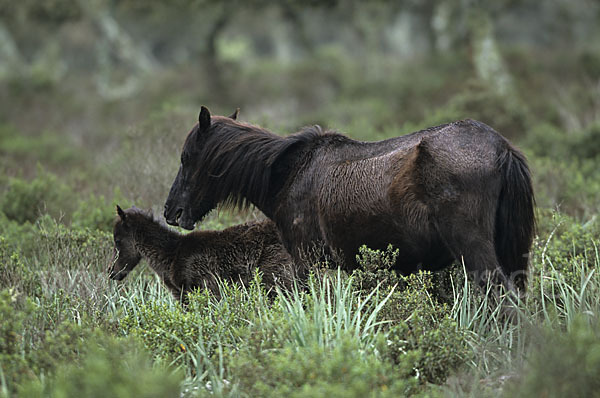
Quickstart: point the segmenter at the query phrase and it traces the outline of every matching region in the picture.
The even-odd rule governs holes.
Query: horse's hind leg
[[[457,261],[462,262],[472,278],[484,289],[490,283],[495,286],[503,286],[506,291],[515,292],[514,285],[503,271],[498,262],[493,242],[489,239],[481,237],[481,232],[472,231],[472,236],[453,236],[448,241],[449,247],[454,256]]]
[[[443,241],[456,260],[463,263],[470,276],[484,289],[490,282],[495,286],[503,286],[506,291],[516,292],[513,284],[501,267],[496,254],[494,240],[493,222],[488,221],[485,217],[485,213],[481,213],[476,211],[466,214],[458,209],[451,211],[447,207],[444,214],[452,214],[446,217],[439,217],[436,226]],[[465,208],[464,203],[461,208]]]

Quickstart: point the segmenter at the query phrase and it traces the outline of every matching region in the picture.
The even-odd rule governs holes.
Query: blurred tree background
[[[359,139],[372,140],[408,133],[416,129],[468,117],[486,122],[536,156],[537,182],[544,181],[540,196],[544,207],[564,206],[566,211],[584,218],[596,213],[596,203],[571,200],[572,182],[559,177],[591,166],[579,164],[600,154],[600,3],[590,0],[503,0],[492,2],[476,0],[415,0],[362,2],[353,0],[303,1],[178,0],[167,2],[152,0],[24,0],[19,2],[0,0],[0,149],[3,155],[0,172],[8,177],[32,178],[41,167],[64,176],[79,190],[112,197],[115,185],[133,200],[160,206],[176,168],[179,148],[201,105],[207,105],[215,114],[227,114],[240,106],[242,119],[287,135],[305,124],[319,123]],[[548,167],[549,161],[566,162],[562,167]]]

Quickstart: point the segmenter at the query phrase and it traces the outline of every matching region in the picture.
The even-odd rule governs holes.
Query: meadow
[[[13,72],[0,67],[0,397],[274,397],[523,396],[564,397],[600,397],[600,51],[575,35],[550,43],[510,39],[505,15],[517,15],[527,1],[489,12],[499,24],[491,55],[485,22],[473,28],[471,42],[436,51],[414,49],[406,56],[377,45],[375,34],[386,22],[384,8],[353,21],[363,27],[359,48],[323,27],[311,30],[325,17],[335,16],[335,26],[345,28],[343,7],[307,9],[306,40],[285,40],[294,56],[277,53],[282,44],[263,30],[256,14],[239,12],[205,54],[214,56],[166,63],[176,50],[154,50],[156,66],[145,71],[131,93],[109,91],[105,79],[114,79],[111,88],[127,86],[125,61],[112,64],[109,78],[99,60],[92,69],[86,57],[69,59],[94,34],[84,21],[61,22],[60,50]],[[113,254],[112,230],[116,204],[151,209],[159,215],[178,167],[181,146],[202,104],[215,114],[228,115],[240,106],[240,119],[285,135],[311,123],[338,130],[356,139],[374,141],[467,117],[488,123],[523,150],[531,167],[537,203],[537,231],[531,254],[527,290],[512,321],[502,314],[502,305],[470,282],[459,262],[448,270],[401,276],[389,270],[396,254],[393,247],[381,252],[364,247],[356,255],[361,268],[350,275],[324,264],[316,264],[307,285],[273,295],[261,285],[259,273],[248,287],[222,282],[220,301],[201,289],[192,294],[185,311],[144,263],[121,282],[110,281],[107,273]],[[218,229],[265,217],[254,209],[242,212],[224,208],[212,212],[197,228]],[[138,10],[132,0],[130,8],[112,10],[123,23],[139,17],[138,30],[131,28],[132,38],[148,37],[153,16]],[[276,31],[292,21],[277,9],[266,8]],[[19,32],[24,54],[37,48]],[[65,74],[56,73],[60,61],[68,66]],[[256,44],[271,40],[270,51]],[[170,44],[176,39],[157,31]]]

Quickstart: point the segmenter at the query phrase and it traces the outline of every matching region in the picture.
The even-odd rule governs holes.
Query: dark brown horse
[[[115,256],[108,276],[115,280],[122,280],[145,257],[151,268],[158,274],[177,300],[186,299],[185,294],[194,288],[205,287],[218,297],[219,293],[218,280],[226,280],[246,284],[252,279],[255,270],[262,272],[262,280],[267,287],[279,286],[287,290],[293,285],[294,275],[291,258],[280,242],[275,225],[269,220],[261,222],[252,222],[231,227],[221,231],[198,231],[183,235],[174,231],[155,219],[151,213],[135,208],[124,210],[117,206],[118,218],[114,227]]]
[[[400,250],[396,265],[397,272],[408,273],[421,267],[435,270],[449,265],[453,260],[460,261],[482,282],[489,278],[513,291],[515,279],[519,287],[524,287],[529,252],[534,230],[534,199],[529,171],[524,156],[492,128],[478,121],[464,120],[377,142],[358,142],[334,131],[322,131],[319,126],[308,127],[293,135],[281,137],[261,128],[237,121],[231,117],[211,116],[207,108],[202,107],[198,123],[188,135],[181,156],[181,166],[169,193],[164,214],[168,223],[190,229],[220,202],[241,207],[253,204],[276,223],[283,243],[298,265],[303,264],[303,253],[314,246],[327,252],[342,256],[344,268],[356,268],[355,254],[362,243],[374,249],[383,249],[390,243]]]

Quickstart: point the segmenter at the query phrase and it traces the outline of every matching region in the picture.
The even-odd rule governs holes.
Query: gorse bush
[[[531,254],[532,262],[530,273],[535,274],[545,273],[547,275],[558,273],[572,285],[577,285],[582,278],[582,274],[594,269],[596,265],[598,246],[594,243],[600,241],[600,224],[597,219],[593,219],[583,224],[577,223],[573,218],[558,212],[546,210],[538,210],[538,238],[534,243]],[[532,278],[529,289],[539,290],[545,278]]]
[[[29,222],[34,222],[41,214],[46,213],[57,219],[66,213],[70,213],[69,204],[73,202],[72,197],[73,194],[69,187],[64,183],[55,175],[45,172],[39,167],[36,178],[30,181],[17,178],[13,178],[9,180],[7,188],[0,198],[0,210],[5,214],[8,219],[16,221],[20,223]]]
[[[126,398],[137,397],[152,398],[175,397],[179,395],[181,379],[180,373],[163,368],[154,366],[146,352],[133,339],[119,339],[103,337],[96,337],[88,340],[88,349],[77,364],[64,362],[57,368],[55,377],[51,380],[30,382],[22,386],[19,390],[19,396],[28,397],[73,397],[78,396],[94,398],[107,397]]]
[[[565,160],[561,158],[536,158],[531,161],[531,166],[535,175],[534,186],[537,201],[541,208],[558,210],[562,213],[575,217],[579,220],[588,220],[597,215],[600,208],[600,175],[597,171],[597,161],[592,159],[579,159]]]
[[[389,362],[384,361],[373,352],[365,352],[354,337],[343,336],[332,347],[325,347],[318,344],[312,344],[301,349],[289,344],[278,350],[265,352],[258,356],[243,352],[238,355],[232,366],[232,373],[238,376],[236,380],[245,396],[252,397],[341,397],[393,397],[404,396],[416,389],[417,381],[413,378],[400,377],[410,372],[411,361],[405,361],[402,365],[406,367],[403,372]],[[380,346],[386,347],[383,341]]]
[[[508,397],[517,395],[525,396],[563,397],[567,396],[580,397],[600,397],[600,380],[598,376],[600,372],[600,324],[597,318],[590,321],[579,316],[572,324],[570,330],[563,334],[559,334],[552,330],[537,331],[538,337],[534,345],[533,351],[523,370],[523,375],[507,388],[504,395]]]
[[[596,122],[580,131],[568,132],[561,129],[552,124],[546,123],[535,125],[524,139],[523,142],[528,150],[537,157],[550,158],[556,160],[594,159],[600,156],[600,123]]]
[[[9,244],[7,240],[4,236],[0,236],[0,289],[9,288],[21,293],[25,292],[30,293],[39,293],[40,285],[36,273],[27,267],[26,263],[20,251]]]
[[[390,288],[396,285],[404,285],[404,278],[398,275],[390,268],[395,264],[399,251],[398,249],[394,249],[390,244],[385,251],[369,249],[364,245],[359,248],[359,252],[356,257],[358,269],[353,272],[353,275],[356,280],[359,287],[367,293],[378,286],[385,288]]]
[[[16,178],[8,179],[4,192],[0,196],[0,210],[8,220],[14,221],[20,224],[33,223],[43,216],[62,221],[66,224],[70,223],[75,229],[99,229],[105,231],[112,231],[115,215],[115,205],[119,204],[124,207],[129,207],[132,203],[125,198],[119,189],[115,189],[111,200],[105,199],[103,195],[98,196],[91,194],[86,198],[79,200],[70,187],[57,176],[38,167],[37,176],[31,180]]]
[[[112,234],[105,232],[92,230],[84,228],[80,229],[68,227],[51,219],[45,219],[37,225],[39,231],[37,252],[35,256],[39,262],[49,265],[60,265],[64,268],[85,268],[104,271],[112,252]]]
[[[98,229],[103,231],[112,232],[116,214],[116,206],[117,204],[124,208],[129,208],[132,204],[129,200],[125,199],[119,189],[115,189],[112,201],[105,199],[103,195],[98,196],[90,194],[87,199],[80,200],[75,210],[72,215],[72,227],[79,229],[90,229],[94,230]]]
[[[28,300],[22,308],[16,307],[17,296],[14,291],[8,290],[2,290],[0,293],[0,313],[2,320],[0,327],[0,367],[4,382],[8,383],[8,390],[14,390],[17,384],[21,382],[27,377],[31,378],[35,375],[30,369],[30,365],[25,358],[24,353],[26,346],[24,339],[25,322],[34,312],[33,304]]]
[[[103,277],[112,256],[112,235],[106,232],[69,228],[46,215],[41,217],[32,225],[28,223],[21,225],[13,221],[8,221],[0,227],[2,234],[0,241],[0,258],[4,261],[0,265],[0,286],[12,287],[22,292],[37,296],[41,294],[51,295],[61,289],[75,294],[79,293],[83,299],[93,293],[102,296],[101,287],[91,281],[100,273]]]
[[[387,358],[392,362],[410,371],[402,377],[413,377],[421,382],[443,383],[450,374],[460,368],[470,359],[470,355],[465,333],[459,330],[451,315],[451,308],[445,303],[440,302],[438,298],[442,292],[434,283],[434,275],[430,272],[423,271],[407,276],[397,275],[391,268],[399,252],[390,246],[385,251],[373,250],[364,246],[359,249],[357,261],[360,266],[353,274],[360,286],[368,291],[379,285],[385,293],[396,287],[379,313],[379,318],[386,321],[388,346],[386,352]],[[408,362],[411,366],[404,366]]]
[[[51,325],[40,320],[46,315],[45,309],[35,304],[28,297],[24,298],[14,291],[5,289],[0,291],[0,313],[2,320],[0,327],[0,366],[8,391],[15,391],[18,385],[28,380],[35,380],[41,376],[53,373],[58,365],[76,358],[80,352],[85,351],[84,339],[90,336],[92,332],[68,320],[59,321]]]
[[[35,136],[29,136],[24,134],[13,127],[0,124],[0,152],[3,158],[0,162],[0,166],[10,169],[15,168],[16,163],[23,165],[27,168],[35,169],[36,163],[40,162],[55,169],[64,169],[83,162],[82,154],[68,138],[61,134],[51,133],[47,131]]]
[[[267,307],[267,296],[258,276],[249,287],[245,288],[223,281],[220,288],[224,299],[216,300],[206,289],[200,289],[188,295],[188,302],[185,308],[173,300],[158,302],[145,302],[133,296],[123,308],[125,314],[119,322],[123,333],[137,336],[155,355],[163,358],[167,361],[178,361],[183,364],[190,359],[188,353],[201,340],[209,342],[203,349],[206,355],[211,356],[217,348],[217,343],[234,349],[244,337],[245,331],[256,317],[260,307]]]

